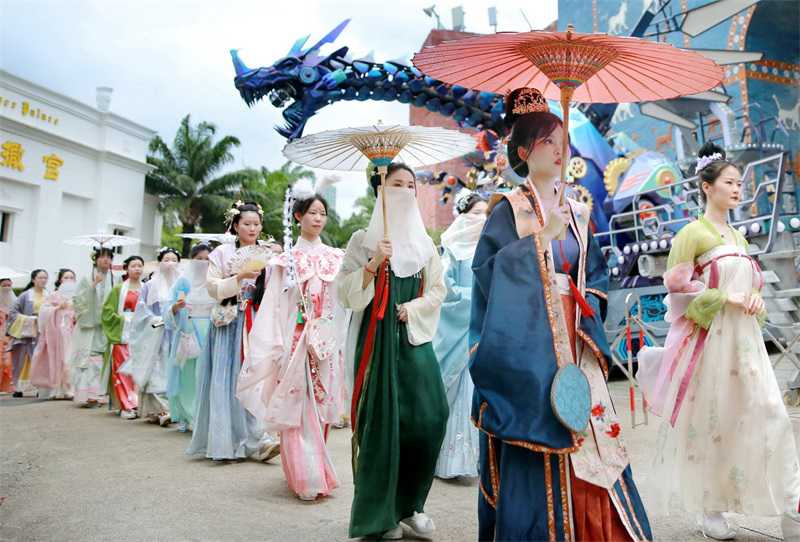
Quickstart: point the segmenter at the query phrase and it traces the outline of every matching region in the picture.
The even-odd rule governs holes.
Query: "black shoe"
[[[23,392],[19,391],[15,391],[12,395],[13,398],[22,398],[23,396]]]

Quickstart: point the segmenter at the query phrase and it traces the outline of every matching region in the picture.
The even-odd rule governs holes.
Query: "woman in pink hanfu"
[[[344,311],[338,306],[332,284],[341,266],[343,251],[322,244],[320,236],[327,219],[327,202],[308,188],[304,192],[296,186],[292,189],[297,198],[290,212],[300,227],[300,238],[292,249],[290,229],[286,241],[287,249],[271,261],[271,272],[264,288],[264,294],[249,337],[249,347],[238,385],[238,396],[242,404],[272,431],[280,431],[281,461],[289,487],[300,499],[310,500],[329,495],[339,484],[326,444],[329,426],[339,422],[346,409],[346,395],[340,330],[344,328]]]
[[[31,384],[38,389],[40,398],[72,399],[69,365],[65,362],[71,346],[71,341],[75,323],[75,312],[71,301],[76,289],[76,275],[71,269],[60,269],[55,284],[57,290],[45,298],[38,316],[39,339],[31,361]]]

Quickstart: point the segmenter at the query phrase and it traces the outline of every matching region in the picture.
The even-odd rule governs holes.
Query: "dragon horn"
[[[333,43],[350,21],[350,19],[345,19],[318,42],[306,51],[306,54],[310,53],[318,49],[323,45],[327,43]]]
[[[240,76],[250,70],[243,62],[240,58],[238,54],[238,49],[231,49],[230,52],[236,73],[237,76]]]
[[[286,57],[300,57],[303,53],[302,48],[310,37],[310,35],[306,35],[305,37],[301,37],[295,42]]]

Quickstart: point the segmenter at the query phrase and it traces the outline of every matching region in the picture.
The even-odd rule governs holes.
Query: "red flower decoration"
[[[599,417],[603,415],[605,411],[605,410],[604,406],[600,403],[599,403],[593,407],[591,411],[591,415],[595,417]]]
[[[612,438],[617,438],[619,434],[621,429],[618,423],[615,422],[610,425],[608,431],[606,431],[606,434],[610,436]]]

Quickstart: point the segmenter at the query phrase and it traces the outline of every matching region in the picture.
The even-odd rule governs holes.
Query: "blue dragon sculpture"
[[[400,61],[374,62],[371,54],[364,58],[352,59],[348,57],[348,47],[341,47],[326,55],[321,54],[321,46],[334,42],[351,20],[347,18],[311,47],[303,49],[309,36],[298,39],[285,57],[270,66],[253,69],[248,68],[240,58],[237,50],[230,51],[236,74],[233,84],[249,107],[266,97],[276,108],[283,108],[284,125],[275,127],[276,131],[290,141],[302,136],[307,120],[323,107],[342,100],[372,100],[393,101],[425,108],[451,118],[462,126],[493,130],[502,135],[507,133],[502,121],[504,108],[502,96],[493,93],[472,91],[463,87],[448,85],[424,75],[419,70]]]

